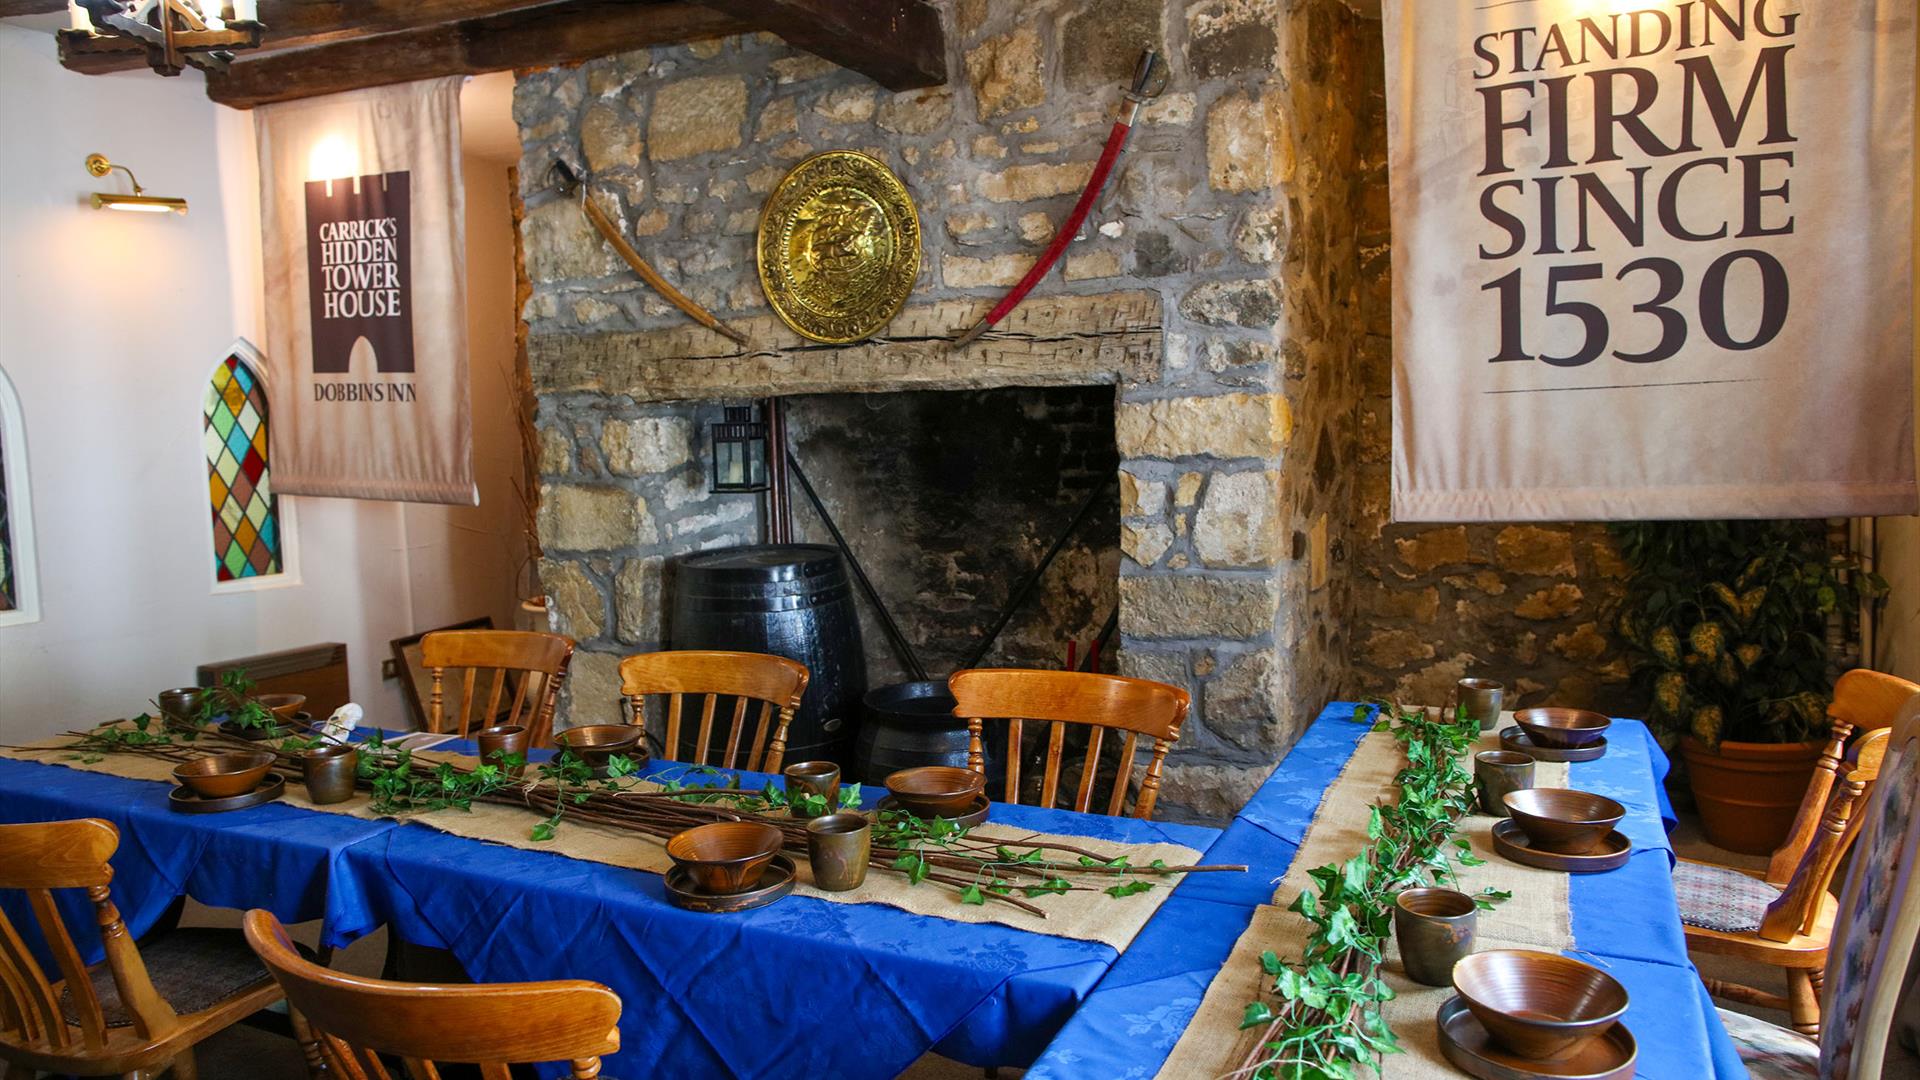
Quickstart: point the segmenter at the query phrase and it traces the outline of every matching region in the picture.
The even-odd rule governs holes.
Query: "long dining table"
[[[1130,1080],[1155,1077],[1195,1017],[1203,997],[1261,905],[1291,900],[1272,896],[1277,883],[1287,874],[1321,803],[1371,725],[1357,720],[1354,703],[1334,702],[1321,713],[1207,852],[1208,861],[1249,864],[1247,876],[1210,875],[1186,882],[1107,972],[1026,1076],[1028,1080]],[[1674,855],[1668,833],[1677,820],[1662,784],[1670,763],[1644,723],[1616,718],[1608,732],[1608,752],[1597,760],[1570,765],[1568,786],[1609,796],[1628,808],[1618,828],[1632,843],[1627,864],[1606,873],[1568,875],[1573,948],[1567,954],[1602,967],[1626,987],[1631,1001],[1623,1019],[1638,1041],[1637,1076],[1670,1080],[1744,1080],[1747,1074],[1687,953],[1671,878]]]
[[[322,920],[321,943],[340,947],[384,925],[409,943],[449,950],[476,982],[587,978],[609,985],[623,1000],[621,1051],[606,1061],[606,1075],[892,1077],[930,1050],[977,1066],[1029,1064],[1121,953],[1110,945],[991,923],[958,922],[875,903],[841,903],[795,894],[758,910],[717,916],[670,905],[662,875],[457,836],[420,824],[319,812],[277,802],[228,813],[189,816],[168,809],[169,784],[0,758],[0,822],[104,817],[122,832],[112,892],[135,936],[145,933],[179,894],[216,908],[266,908],[286,922]],[[1016,805],[995,805],[992,822],[1035,832],[1134,843],[1175,843],[1203,852],[1221,835],[1218,829]],[[775,777],[732,770],[696,781],[757,789]],[[80,890],[60,897],[71,927],[92,927]],[[678,763],[654,762],[640,776],[685,775]],[[436,749],[473,754],[473,744],[456,740]],[[6,898],[7,910],[22,926],[23,907]],[[99,956],[97,940],[82,943],[91,961]],[[867,807],[885,791],[866,790]]]
[[[960,923],[873,903],[834,903],[799,895],[742,915],[702,915],[669,905],[660,875],[452,835],[421,824],[321,813],[278,802],[218,815],[182,815],[167,808],[168,784],[0,758],[0,822],[105,817],[122,831],[112,892],[135,935],[146,932],[180,894],[220,908],[266,907],[286,922],[321,920],[323,944],[342,946],[382,926],[412,943],[449,949],[477,981],[586,977],[611,985],[623,998],[622,1051],[607,1062],[607,1075],[892,1076],[930,1049],[973,1065],[1033,1065],[1033,1079],[1154,1077],[1258,906],[1270,903],[1326,793],[1367,730],[1349,703],[1333,703],[1317,718],[1226,830],[997,804],[993,821],[1041,832],[1135,843],[1172,842],[1203,851],[1206,863],[1246,863],[1252,872],[1195,875],[1180,882],[1126,949],[994,924]],[[1744,1076],[1685,951],[1670,881],[1672,811],[1659,784],[1668,762],[1642,724],[1616,720],[1606,757],[1571,767],[1570,783],[1620,799],[1634,853],[1619,871],[1573,877],[1569,893],[1576,954],[1605,964],[1633,995],[1627,1021],[1640,1038],[1642,1076]],[[63,896],[73,926],[90,927],[81,894]],[[642,771],[655,777],[684,767],[662,761]],[[740,784],[757,788],[769,777],[741,772]]]

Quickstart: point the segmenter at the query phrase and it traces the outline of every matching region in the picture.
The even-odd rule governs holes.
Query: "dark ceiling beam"
[[[383,34],[428,30],[472,19],[489,17],[537,6],[529,0],[259,0],[257,16],[266,29],[258,55],[273,50],[347,41]],[[71,57],[65,66],[83,74],[98,74],[146,67],[145,52],[136,50],[121,54],[105,53]],[[51,0],[0,0],[0,12],[9,4],[46,6]],[[64,11],[64,0],[54,6]]]
[[[707,7],[724,12],[757,29],[778,35],[790,45],[867,75],[886,88],[897,91],[941,85],[947,81],[945,33],[938,10],[923,0],[696,0]]]
[[[740,33],[749,28],[723,13],[694,4],[637,0],[563,0],[557,2],[520,6],[500,14],[412,31],[383,34],[296,49],[238,55],[225,75],[207,78],[210,99],[237,108],[441,76],[576,63],[595,57],[659,45]]]
[[[937,8],[922,0],[451,0],[259,0],[259,19],[266,29],[261,49],[238,53],[227,76],[209,79],[209,97],[237,107],[438,76],[573,63],[629,50],[749,31],[767,31],[799,48],[866,75],[891,90],[936,86],[947,81],[945,35]],[[67,67],[88,74],[137,69],[147,64],[143,51],[102,51],[68,56]],[[65,0],[0,0],[0,18],[63,11]]]

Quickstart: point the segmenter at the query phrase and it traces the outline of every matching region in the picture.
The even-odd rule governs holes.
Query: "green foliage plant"
[[[1616,524],[1612,529],[1630,573],[1615,623],[1632,656],[1637,684],[1650,698],[1648,722],[1667,744],[1688,734],[1713,751],[1722,740],[1797,744],[1824,736],[1832,676],[1826,628],[1830,615],[1851,618],[1863,602],[1886,594],[1885,579],[1865,569],[1855,555],[1830,550],[1821,521],[1703,521]]]
[[[1479,737],[1478,724],[1460,708],[1451,719],[1379,701],[1357,706],[1355,720],[1393,734],[1404,746],[1408,764],[1395,777],[1401,795],[1393,805],[1375,805],[1369,814],[1367,847],[1343,862],[1308,870],[1309,884],[1289,907],[1313,926],[1301,958],[1287,961],[1270,949],[1261,955],[1265,993],[1244,1007],[1241,1029],[1262,1029],[1257,1045],[1233,1075],[1258,1080],[1352,1080],[1368,1069],[1378,1074],[1384,1056],[1402,1050],[1381,1009],[1395,994],[1379,973],[1392,923],[1393,898],[1403,890],[1432,883],[1457,886],[1453,865],[1481,865],[1456,825],[1474,801],[1473,776],[1463,761]],[[1512,894],[1488,888],[1474,898],[1484,909]]]

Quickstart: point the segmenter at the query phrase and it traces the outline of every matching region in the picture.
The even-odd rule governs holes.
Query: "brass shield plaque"
[[[758,266],[763,288],[775,313],[797,333],[822,343],[840,344],[861,340],[884,328],[905,304],[917,277],[921,255],[921,235],[916,208],[904,185],[881,161],[857,151],[839,150],[820,153],[797,164],[773,191],[763,212],[758,235]]]

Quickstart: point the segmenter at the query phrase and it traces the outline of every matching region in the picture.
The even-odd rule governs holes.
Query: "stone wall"
[[[712,405],[646,403],[599,377],[601,335],[678,332],[680,317],[623,271],[573,206],[542,189],[549,161],[562,154],[591,170],[593,194],[668,278],[723,317],[746,324],[765,315],[751,244],[764,198],[791,164],[820,149],[860,148],[902,175],[918,202],[927,246],[914,304],[948,300],[977,313],[1030,265],[1090,173],[1140,46],[1157,45],[1172,62],[1170,90],[1146,110],[1117,176],[1062,266],[1028,305],[1062,294],[1148,290],[1158,300],[1164,355],[1083,381],[1117,384],[1115,431],[1119,456],[1121,670],[1189,687],[1196,707],[1169,768],[1162,804],[1170,813],[1219,816],[1236,807],[1336,688],[1344,665],[1349,532],[1361,349],[1357,209],[1365,200],[1356,99],[1376,93],[1378,33],[1338,0],[1047,0],[1018,4],[960,0],[949,8],[952,85],[897,95],[763,35],[638,52],[519,77],[514,110],[522,132],[531,351],[565,337],[566,378],[537,380],[546,507],[541,524],[557,626],[583,639],[570,694],[574,722],[611,709],[611,665],[647,640],[662,556],[750,538],[755,533],[751,502],[706,495],[690,440]],[[757,339],[746,358],[799,355]],[[878,391],[872,370],[859,370],[859,390]]]
[[[1353,554],[1350,669],[1344,684],[1346,697],[1384,695],[1406,702],[1441,703],[1456,679],[1468,675],[1496,678],[1516,691],[1519,705],[1560,704],[1600,708],[1616,715],[1643,715],[1643,705],[1628,692],[1628,666],[1606,612],[1620,595],[1625,569],[1603,525],[1586,524],[1442,526],[1389,523],[1391,444],[1391,248],[1383,72],[1375,71],[1364,79],[1370,90],[1353,101],[1360,109],[1360,255],[1361,399],[1353,457],[1354,499],[1348,550]],[[1378,22],[1369,24],[1358,54],[1378,68],[1384,57]]]

